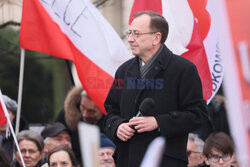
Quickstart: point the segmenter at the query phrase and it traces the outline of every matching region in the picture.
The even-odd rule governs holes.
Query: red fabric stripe
[[[1,102],[0,103],[0,126],[7,123],[7,119],[6,119],[3,108]]]
[[[203,88],[203,95],[205,100],[206,100],[211,96],[212,90],[212,80],[208,62],[205,50],[203,43],[202,38],[199,31],[198,26],[194,21],[194,25],[193,32],[191,40],[186,48],[189,49],[189,50],[181,55],[182,56],[188,59],[193,62],[196,66],[200,76]]]
[[[133,15],[138,12],[143,11],[149,10],[152,11],[156,12],[160,14],[162,14],[162,4],[161,0],[134,0],[133,6],[131,10],[129,21],[129,23],[130,25],[133,19]]]
[[[61,58],[71,60],[73,61],[73,54],[71,50],[66,36],[62,32],[57,24],[53,21],[49,15],[38,0],[23,0],[23,8],[21,25],[19,38],[21,47],[27,49],[41,52]]]
[[[81,53],[71,42],[70,45],[71,49],[74,54],[74,57],[75,61],[74,61],[78,74],[80,80],[84,88],[87,92],[91,99],[93,99],[98,106],[102,111],[102,112],[106,114],[106,112],[104,106],[104,102],[111,86],[113,81],[113,77],[104,71],[98,66]]]
[[[93,99],[103,113],[107,113],[106,112],[103,105],[109,89],[113,81],[113,77],[104,71],[93,62],[89,59],[77,49],[67,36],[63,33],[59,27],[52,19],[48,14],[41,4],[36,0],[24,0],[22,20],[20,32],[20,43],[21,47],[31,50],[43,52],[56,57],[72,60],[76,66],[77,71],[81,82],[84,88],[87,92],[91,99]],[[104,86],[100,83],[104,82]],[[96,79],[96,82],[92,81]],[[34,38],[34,33],[36,35]]]

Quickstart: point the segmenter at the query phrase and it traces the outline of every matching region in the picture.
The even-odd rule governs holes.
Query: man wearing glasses
[[[217,132],[210,134],[210,135],[205,142],[203,153],[205,157],[205,161],[206,165],[203,166],[218,167],[231,167],[232,160],[232,156],[234,152],[233,142],[232,141],[230,137],[226,134],[222,132]]]
[[[203,150],[204,142],[199,138],[197,134],[189,133],[188,138],[187,149],[188,163],[188,167],[196,167],[203,162],[202,152]]]
[[[132,53],[136,56],[129,60],[119,67],[116,73],[114,81],[105,102],[105,106],[107,113],[105,120],[105,129],[107,136],[115,142],[116,146],[114,157],[117,167],[139,167],[141,162],[149,144],[152,140],[159,136],[164,136],[166,139],[166,145],[161,164],[162,167],[186,167],[188,162],[186,153],[188,133],[196,129],[200,126],[205,108],[202,92],[201,82],[195,65],[183,57],[175,55],[163,44],[168,36],[168,24],[164,17],[152,11],[143,11],[135,14],[129,31],[127,34]],[[134,116],[138,115],[139,106],[145,98],[151,98],[156,104],[147,111],[147,107],[144,107],[144,111],[139,118]],[[124,81],[118,83],[117,81]]]

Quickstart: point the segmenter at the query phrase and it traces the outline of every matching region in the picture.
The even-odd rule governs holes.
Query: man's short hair
[[[226,155],[228,154],[232,156],[234,152],[234,148],[233,143],[231,139],[226,133],[222,132],[213,132],[215,133],[211,133],[205,142],[204,146],[203,153],[206,157],[209,157],[211,154],[213,149],[214,149]]]
[[[31,130],[25,130],[21,131],[17,136],[17,139],[18,143],[22,141],[23,140],[29,140],[34,142],[37,146],[40,152],[43,150],[44,146],[44,144],[42,136],[36,132]],[[15,150],[17,150],[16,146],[15,145]]]
[[[89,99],[93,101],[88,95],[86,91],[84,89],[81,93],[81,100],[83,96],[88,98]]]
[[[203,151],[204,143],[202,139],[201,140],[197,134],[189,133],[188,138],[188,140],[193,141],[196,146],[197,146],[198,151],[202,153]]]
[[[156,32],[160,32],[162,36],[161,41],[159,41],[163,44],[166,40],[168,35],[169,27],[168,23],[165,18],[161,15],[155,12],[151,11],[141,11],[143,12],[138,12],[133,15],[134,18],[138,17],[145,14],[146,15],[150,16],[151,20],[150,21],[150,27],[152,31]]]

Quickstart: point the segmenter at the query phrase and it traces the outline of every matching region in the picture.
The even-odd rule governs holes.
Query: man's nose
[[[219,162],[220,164],[224,163],[223,159],[221,158],[220,157]]]
[[[83,118],[88,118],[89,116],[88,112],[86,111],[88,110],[84,110],[82,116],[83,114]]]
[[[131,33],[128,37],[128,42],[134,42],[134,38],[132,34]]]
[[[104,158],[105,160],[109,159],[109,155],[108,154],[104,154]]]
[[[63,140],[63,145],[64,145],[70,148],[70,144],[72,144],[67,140]]]

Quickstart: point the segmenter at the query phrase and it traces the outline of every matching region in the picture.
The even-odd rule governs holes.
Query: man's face
[[[132,21],[131,26],[129,32],[133,33],[128,37],[128,43],[130,44],[131,50],[133,54],[139,57],[144,57],[152,54],[151,51],[152,53],[153,42],[155,38],[155,35],[150,28],[150,16],[146,15],[143,15],[139,16]],[[148,34],[142,34],[143,33],[150,33]],[[141,34],[143,35],[135,35],[137,34]]]
[[[188,156],[188,167],[195,167],[199,164],[203,162],[203,159],[201,155],[201,151],[200,153],[195,143],[193,142],[195,141],[189,140],[188,139],[187,148],[187,152],[189,153]]]
[[[114,160],[112,156],[114,152],[114,149],[112,148],[101,148],[99,151],[99,157],[100,163],[100,167],[115,167]]]
[[[49,137],[49,143],[45,144],[46,150],[44,151],[48,152],[52,150],[54,148],[58,146],[64,145],[70,148],[72,148],[71,139],[68,133],[69,132],[64,131],[60,132],[57,136],[51,137]]]
[[[27,167],[35,167],[38,162],[42,157],[42,153],[39,150],[37,146],[34,141],[28,140],[23,140],[19,142],[19,144],[20,150],[23,157],[24,162],[26,166]],[[15,156],[19,164],[22,164],[18,151],[15,151]]]
[[[95,103],[94,101],[93,101],[87,97],[86,96],[82,96],[81,101],[80,108],[82,116],[84,121],[88,123],[93,123],[98,120],[103,116],[103,114]]]
[[[231,157],[233,156],[229,155],[225,155],[217,150],[216,149],[212,149],[211,155],[210,156],[205,158],[205,160],[206,164],[210,166],[211,167],[230,167],[231,165],[232,158]]]

